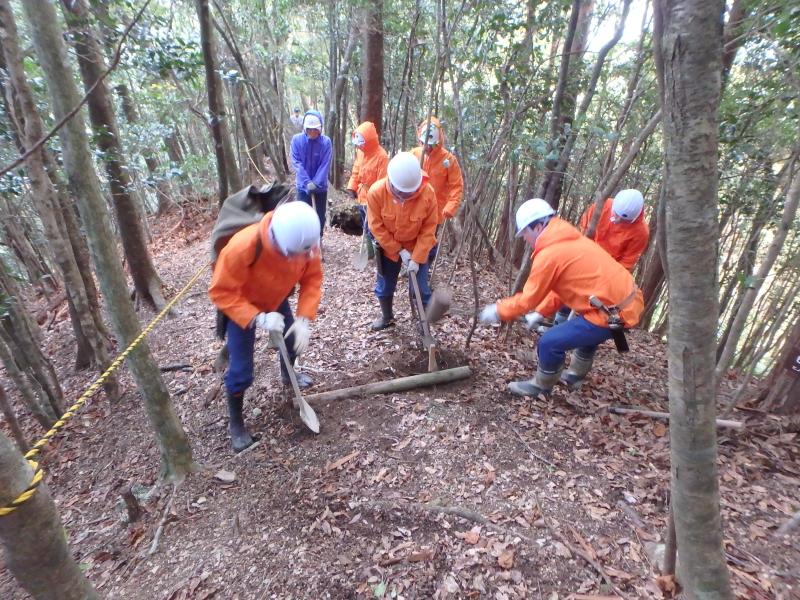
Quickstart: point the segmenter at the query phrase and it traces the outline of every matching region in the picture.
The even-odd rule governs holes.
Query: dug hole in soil
[[[257,447],[235,457],[229,447],[225,401],[212,366],[220,345],[214,338],[214,311],[205,294],[210,274],[179,304],[178,315],[157,327],[148,341],[159,365],[189,364],[191,368],[163,373],[202,472],[192,475],[174,492],[163,485],[145,499],[158,480],[159,454],[130,375],[121,372],[124,398],[112,408],[102,394],[93,398],[44,452],[45,479],[61,514],[73,554],[103,598],[170,600],[296,598],[567,598],[572,594],[642,598],[670,597],[670,580],[657,580],[656,560],[667,514],[670,476],[668,427],[662,421],[607,413],[609,404],[666,410],[666,352],[661,339],[640,330],[630,334],[631,354],[619,356],[609,342],[601,348],[587,384],[574,394],[558,386],[550,401],[513,397],[506,392],[507,381],[531,377],[535,363],[535,338],[519,329],[478,328],[465,349],[475,309],[469,267],[462,264],[453,278],[454,308],[435,328],[440,369],[469,364],[473,377],[450,385],[315,404],[323,430],[316,436],[305,429],[290,404],[291,392],[280,384],[276,355],[261,338],[256,345],[256,381],[246,396],[247,423],[260,438]],[[797,434],[760,428],[758,433],[719,430],[719,466],[724,542],[736,594],[743,598],[797,598],[800,541],[774,533],[800,505]],[[310,347],[298,367],[316,380],[307,394],[427,372],[427,359],[410,313],[405,278],[400,280],[395,299],[396,327],[372,333],[368,326],[378,313],[372,262],[364,272],[351,266],[360,240],[331,228],[325,232],[325,288]],[[188,209],[153,222],[153,253],[170,297],[207,259],[207,242],[212,222],[208,212]],[[75,373],[71,327],[65,311],[47,328],[45,349],[54,361],[69,398],[77,397],[94,377],[88,372]],[[479,293],[482,304],[496,300],[509,283],[498,276],[508,268],[496,265],[480,271]],[[138,521],[128,524],[119,490],[131,485],[145,512]],[[0,573],[0,599],[27,599],[5,568]],[[442,259],[442,275],[449,277],[453,254]],[[29,440],[42,435],[25,419]],[[139,320],[148,323],[154,314],[142,309]],[[163,521],[154,555],[148,552]],[[730,418],[744,420],[748,415],[738,410]],[[756,427],[770,419],[755,415]],[[579,553],[592,555],[594,567]]]

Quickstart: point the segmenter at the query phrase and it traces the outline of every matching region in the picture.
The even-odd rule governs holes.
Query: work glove
[[[355,200],[356,198],[357,200],[358,195],[356,191],[351,189],[347,189],[346,192],[349,197]]]
[[[403,265],[408,266],[409,262],[411,258],[411,253],[407,250],[405,249],[401,249],[399,253],[400,257],[402,261]]]
[[[306,189],[308,193],[313,192],[317,190],[318,188],[316,184],[312,181],[309,181],[306,185]]]
[[[283,315],[277,312],[264,313],[262,312],[255,317],[255,326],[266,331],[270,332],[274,331],[282,333],[284,328],[284,319]]]
[[[418,273],[419,269],[419,264],[413,260],[410,260],[408,264],[407,269],[409,273]]]
[[[309,319],[305,317],[297,317],[291,327],[289,328],[284,337],[287,338],[294,333],[294,352],[298,355],[302,354],[307,349],[310,339],[311,332]]]
[[[532,331],[542,324],[546,318],[543,315],[537,312],[532,312],[524,315],[525,327],[528,331]]]
[[[494,304],[486,305],[482,310],[479,316],[479,320],[482,324],[489,325],[493,324],[500,323],[500,317],[498,312],[496,303]]]
[[[450,202],[445,205],[443,212],[443,216],[446,218],[453,218],[458,210],[458,206],[455,202]]]

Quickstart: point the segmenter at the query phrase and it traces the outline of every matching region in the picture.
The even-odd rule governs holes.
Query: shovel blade
[[[299,414],[302,421],[310,430],[316,434],[320,433],[320,425],[316,413],[304,399],[300,398],[299,401],[300,407]]]

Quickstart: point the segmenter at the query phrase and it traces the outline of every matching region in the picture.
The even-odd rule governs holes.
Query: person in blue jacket
[[[293,136],[291,143],[291,159],[296,175],[297,198],[315,208],[320,220],[320,230],[324,230],[327,203],[328,174],[332,155],[332,144],[330,138],[322,134],[323,120],[321,113],[315,110],[310,110],[305,113],[303,120],[303,131]]]

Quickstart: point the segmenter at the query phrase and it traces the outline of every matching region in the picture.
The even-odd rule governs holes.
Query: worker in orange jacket
[[[353,199],[357,200],[364,230],[369,233],[366,214],[367,210],[367,196],[372,183],[386,176],[387,165],[389,161],[387,152],[381,145],[375,125],[371,122],[365,121],[358,126],[352,137],[352,141],[356,149],[356,157],[352,170],[351,176],[346,187],[347,192]]]
[[[522,292],[484,308],[480,316],[481,322],[488,324],[514,320],[524,315],[529,329],[541,323],[533,314],[526,315],[552,291],[576,312],[577,317],[551,328],[542,335],[538,344],[538,367],[534,379],[510,383],[509,390],[514,394],[527,396],[548,395],[559,380],[575,390],[589,373],[597,346],[608,339],[625,340],[621,328],[629,328],[638,324],[643,307],[643,298],[630,273],[595,242],[585,237],[572,225],[556,216],[550,204],[536,197],[522,204],[516,214],[517,236],[522,236],[533,249],[531,270]],[[561,377],[567,350],[573,350],[568,371]],[[612,313],[612,318],[589,300],[593,297]],[[537,317],[553,317],[551,312]]]
[[[644,218],[644,200],[641,192],[635,189],[625,189],[605,201],[597,225],[593,239],[627,270],[632,272],[649,243],[649,228]],[[536,309],[539,314],[552,313],[554,305],[558,311],[555,317],[556,324],[568,319],[571,309],[554,294],[550,294]],[[579,223],[581,233],[586,234],[595,211],[595,206],[593,203],[583,214]],[[545,322],[543,327],[550,325]]]
[[[444,147],[445,139],[444,131],[438,118],[431,116],[429,124],[427,119],[420,123],[418,127],[418,134],[421,145],[410,150],[419,161],[423,151],[425,155],[422,168],[429,177],[429,181],[436,194],[438,224],[443,223],[445,219],[453,218],[459,209],[463,196],[463,178],[459,164],[455,156]]]
[[[254,440],[245,427],[242,414],[244,393],[253,381],[254,344],[256,329],[281,333],[285,338],[291,363],[307,348],[310,338],[310,322],[315,319],[320,300],[323,274],[319,250],[320,222],[315,210],[304,202],[296,201],[287,203],[268,213],[259,222],[239,230],[222,249],[216,262],[209,290],[210,299],[228,318],[226,333],[230,362],[224,378],[228,401],[230,435],[234,451],[239,452],[252,444]],[[297,319],[292,314],[288,297],[298,282],[300,287],[297,305]],[[287,366],[280,360],[281,377],[285,386],[290,382]],[[298,372],[298,383],[304,387],[311,384],[310,378]]]
[[[372,330],[382,330],[394,323],[392,304],[401,265],[406,265],[409,277],[417,277],[423,305],[427,305],[431,294],[428,282],[429,255],[436,242],[436,228],[438,221],[436,195],[418,161],[410,152],[400,152],[388,162],[387,177],[379,180],[372,185],[368,194],[368,216],[369,228],[379,247],[377,263],[378,268],[375,292],[380,304],[381,314],[372,324]]]

